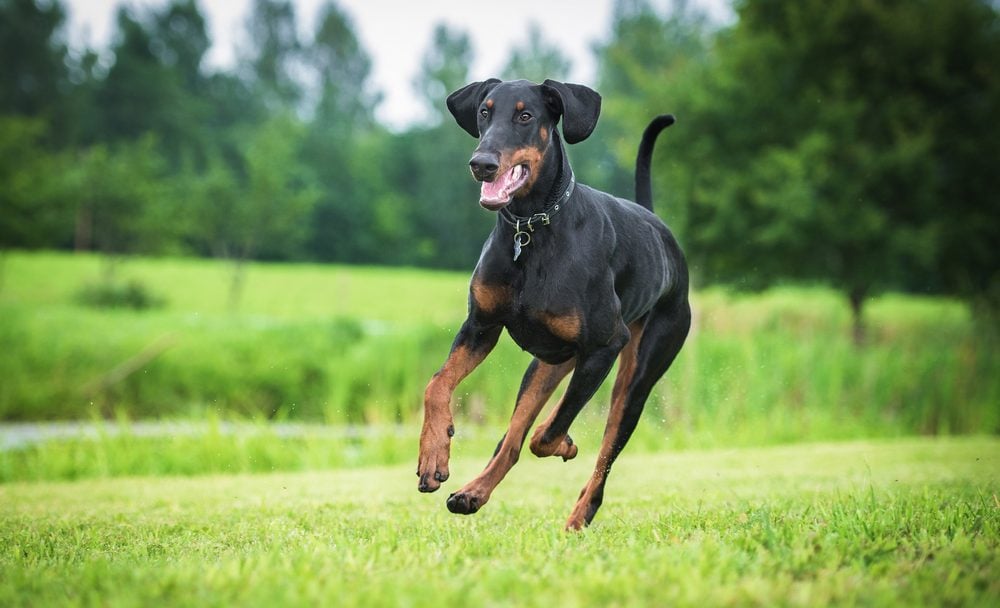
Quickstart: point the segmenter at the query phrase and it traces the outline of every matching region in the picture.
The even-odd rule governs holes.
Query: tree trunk
[[[852,335],[855,346],[860,347],[864,345],[866,338],[866,329],[863,316],[863,309],[866,292],[865,288],[855,288],[851,289],[848,295],[850,303],[852,315]]]
[[[238,310],[242,296],[244,286],[245,274],[245,261],[243,257],[238,257],[233,260],[232,272],[229,293],[228,304],[230,312],[234,313]]]
[[[74,238],[74,250],[78,252],[90,250],[91,246],[93,230],[93,215],[89,206],[85,204],[81,204],[78,208],[76,216]]]

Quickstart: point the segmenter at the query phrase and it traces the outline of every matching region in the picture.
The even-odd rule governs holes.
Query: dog
[[[537,456],[576,457],[578,449],[567,432],[572,422],[619,360],[608,419],[596,465],[565,525],[568,530],[579,530],[590,524],[602,503],[609,470],[631,436],[653,386],[671,365],[686,339],[691,324],[688,271],[682,250],[666,225],[652,212],[650,166],[657,135],[675,121],[673,115],[656,116],[642,134],[637,160],[635,203],[577,183],[563,144],[584,141],[594,130],[600,113],[601,95],[586,86],[549,80],[540,83],[491,79],[464,86],[447,97],[447,106],[460,127],[479,140],[469,163],[474,178],[481,183],[480,206],[497,214],[496,224],[484,245],[470,284],[467,317],[457,334],[446,361],[426,386],[417,475],[420,492],[435,492],[449,476],[450,443],[455,431],[450,403],[455,387],[488,356],[504,329],[517,344],[534,357],[523,377],[509,427],[482,473],[447,498],[447,507],[452,513],[471,514],[484,507],[494,489],[518,459],[530,427],[561,381],[573,372],[562,399],[531,436],[530,451]]]

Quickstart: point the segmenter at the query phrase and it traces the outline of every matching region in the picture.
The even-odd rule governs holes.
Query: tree
[[[676,175],[667,169],[679,166],[690,168],[682,161],[687,149],[678,143],[686,133],[697,133],[689,126],[695,109],[690,101],[709,59],[714,29],[703,14],[687,2],[674,2],[667,13],[661,15],[648,0],[617,0],[614,5],[610,39],[595,47],[598,63],[597,89],[603,94],[602,115],[593,136],[570,150],[575,164],[592,185],[630,199],[634,196],[635,157],[641,132],[655,115],[673,112],[680,123],[661,136],[655,157],[658,167],[653,176],[656,180],[654,207],[684,239],[684,206],[678,204],[678,180],[686,179],[686,172]]]
[[[0,112],[34,117],[43,116],[50,122],[59,119],[67,93],[67,49],[61,35],[65,19],[65,13],[60,2],[47,2],[40,5],[33,0],[0,0],[0,65]]]
[[[48,152],[43,142],[47,136],[43,119],[14,116],[0,116],[0,189],[0,251],[10,248],[59,247],[70,243],[73,230],[72,190],[64,176],[71,166],[67,153]]]
[[[118,30],[113,48],[115,59],[105,79],[96,85],[95,96],[98,120],[97,128],[90,141],[116,143],[134,141],[150,132],[156,134],[164,156],[174,169],[187,159],[203,163],[210,138],[205,135],[205,126],[208,109],[202,96],[206,88],[200,65],[209,44],[203,19],[192,0],[176,0],[156,13],[134,14],[125,8],[120,8],[117,17]]]
[[[502,79],[524,79],[536,82],[541,82],[546,79],[565,80],[570,71],[571,62],[558,48],[544,40],[541,28],[533,21],[529,26],[527,34],[527,44],[523,47],[516,47],[502,72]]]
[[[104,255],[112,268],[115,259],[123,255],[139,253],[153,254],[162,252],[178,239],[177,226],[172,220],[176,217],[176,197],[164,177],[165,171],[164,161],[158,152],[155,136],[148,135],[135,141],[115,145],[99,144],[79,153],[68,176],[78,197],[75,227],[75,249],[80,250],[95,250]]]
[[[387,248],[374,234],[374,210],[379,191],[384,188],[378,153],[376,127],[373,111],[379,96],[370,87],[371,60],[354,34],[354,29],[347,16],[329,1],[321,10],[319,24],[312,41],[303,51],[304,64],[310,68],[317,99],[305,139],[303,158],[317,178],[322,190],[310,221],[309,254],[319,259],[345,262],[374,260]]]
[[[467,33],[437,25],[431,44],[421,62],[421,71],[415,82],[424,104],[433,116],[428,126],[416,127],[394,139],[387,149],[390,158],[407,158],[407,163],[388,163],[386,172],[399,197],[405,201],[406,224],[412,235],[413,251],[410,258],[424,265],[454,268],[467,268],[475,263],[494,216],[483,211],[478,204],[478,186],[468,172],[467,163],[476,142],[456,125],[446,109],[445,101],[448,94],[469,82],[468,69],[473,57],[471,45]]]
[[[438,124],[448,115],[443,102],[449,93],[468,83],[468,69],[475,57],[468,33],[451,29],[446,24],[437,24],[433,32],[431,45],[422,58],[420,71],[413,84],[427,111],[429,124]]]
[[[332,2],[327,2],[320,10],[319,26],[311,44],[305,50],[304,62],[314,72],[317,82],[318,102],[313,113],[315,122],[347,134],[356,131],[370,130],[374,125],[373,109],[379,101],[379,95],[370,90],[371,60],[354,34],[354,28],[348,17]]]
[[[785,280],[829,282],[847,294],[855,316],[855,336],[861,337],[863,304],[868,296],[885,288],[942,291],[970,257],[942,255],[947,243],[976,244],[980,282],[996,276],[996,264],[989,271],[985,243],[998,236],[996,220],[984,219],[982,209],[994,207],[998,173],[983,170],[983,158],[995,158],[999,137],[994,122],[986,117],[998,111],[996,10],[979,0],[880,1],[876,2],[748,0],[738,4],[739,23],[718,37],[716,63],[697,74],[683,131],[684,170],[690,175],[677,192],[687,206],[683,234],[692,264],[703,280],[758,287]]]
[[[302,84],[297,77],[301,55],[302,45],[299,39],[294,5],[287,0],[254,0],[252,11],[247,23],[248,48],[241,54],[247,58],[243,66],[244,76],[269,112],[276,113],[296,111],[303,95]]]

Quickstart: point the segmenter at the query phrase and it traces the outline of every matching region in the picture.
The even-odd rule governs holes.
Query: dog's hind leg
[[[632,435],[653,386],[670,366],[683,344],[689,330],[691,317],[690,309],[686,300],[679,302],[661,302],[648,315],[644,326],[638,331],[633,331],[632,339],[622,352],[608,419],[599,455],[592,476],[583,489],[566,525],[567,529],[578,530],[589,524],[602,504],[605,485],[612,465]]]
[[[508,430],[498,445],[496,451],[482,473],[448,498],[446,507],[454,513],[467,514],[474,513],[488,501],[493,490],[517,461],[528,430],[542,408],[555,390],[562,379],[573,369],[575,363],[573,359],[559,365],[549,365],[535,358],[528,368],[523,379]]]

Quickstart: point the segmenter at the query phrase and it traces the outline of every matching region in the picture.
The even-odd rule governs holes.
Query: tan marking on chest
[[[489,285],[475,280],[470,287],[472,298],[477,308],[482,311],[487,313],[494,312],[507,305],[511,296],[509,287],[501,285]]]
[[[571,342],[575,341],[580,335],[581,327],[581,319],[578,311],[573,311],[563,314],[555,314],[547,312],[542,312],[538,314],[538,318],[552,334],[566,341]]]

